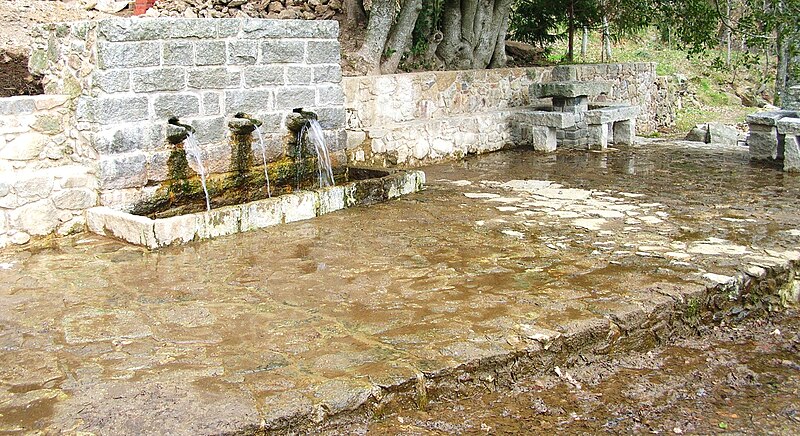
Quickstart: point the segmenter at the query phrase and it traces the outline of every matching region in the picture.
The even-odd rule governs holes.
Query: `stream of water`
[[[193,133],[189,132],[187,137],[184,142],[184,149],[188,158],[191,157],[195,164],[196,168],[192,168],[200,175],[201,183],[205,196],[207,211],[210,211],[210,200],[206,184],[206,171],[202,161],[202,153],[199,145]]]
[[[268,171],[267,161],[266,154],[266,149],[262,133],[259,126],[255,125],[255,131],[258,137],[260,146],[261,152],[264,168],[264,172],[265,176],[267,193],[268,197],[271,197],[270,182]]]
[[[334,186],[334,180],[329,152],[321,125],[317,120],[311,119],[302,127],[299,137],[311,142],[317,155],[318,182],[320,187],[330,186]]]

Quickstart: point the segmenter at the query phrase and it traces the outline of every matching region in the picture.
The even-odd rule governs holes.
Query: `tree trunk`
[[[363,0],[344,0],[343,4],[345,12],[345,26],[351,29],[354,29],[366,23],[366,13],[363,4]]]
[[[380,62],[383,51],[392,23],[394,16],[395,0],[373,0],[366,32],[366,36],[364,42],[356,56],[363,62],[368,74],[380,74]]]
[[[489,65],[490,68],[501,68],[507,65],[507,58],[505,46],[505,42],[507,34],[509,21],[509,14],[506,14],[500,28],[495,46],[493,55]]]
[[[411,45],[413,31],[422,6],[422,0],[405,0],[401,10],[399,16],[390,33],[387,40],[384,52],[389,53],[387,60],[381,64],[381,73],[386,74],[391,74],[395,72],[402,58]]]
[[[589,29],[585,26],[584,25],[583,30],[581,48],[581,57],[583,61],[586,61],[587,53],[588,49]]]
[[[575,18],[574,11],[574,2],[570,2],[568,12],[568,46],[567,61],[571,63],[574,62],[574,35],[575,31],[574,18]]]
[[[612,50],[610,34],[608,19],[606,15],[603,15],[602,22],[603,57],[605,62],[610,62],[612,57]]]
[[[482,69],[491,65],[496,66],[505,65],[506,57],[504,51],[504,43],[512,0],[444,0],[442,27],[443,39],[437,50],[437,54],[447,69]]]

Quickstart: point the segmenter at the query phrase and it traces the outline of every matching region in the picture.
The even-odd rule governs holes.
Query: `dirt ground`
[[[430,404],[427,409],[394,414],[370,425],[348,430],[368,434],[566,434],[768,434],[785,435],[800,434],[800,319],[796,310],[766,319],[755,319],[741,324],[708,329],[703,335],[679,340],[675,344],[644,353],[634,353],[623,358],[595,362],[544,378],[520,382],[520,386],[509,393],[487,393],[460,401]]]

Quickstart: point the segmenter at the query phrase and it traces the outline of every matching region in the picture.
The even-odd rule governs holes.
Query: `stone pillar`
[[[777,122],[777,127],[778,133],[784,135],[784,150],[783,170],[789,172],[800,172],[800,118],[791,118],[787,117],[782,119]]]
[[[539,126],[535,126],[531,128],[531,143],[535,151],[547,152],[551,152],[555,151],[557,146],[556,133],[556,129],[551,127]]]
[[[598,149],[603,150],[607,149],[609,137],[609,123],[603,123],[599,124],[588,125],[588,143],[589,149],[597,150]]]
[[[614,144],[618,144],[633,145],[635,142],[635,118],[630,118],[632,119],[618,121],[613,123],[613,140]]]

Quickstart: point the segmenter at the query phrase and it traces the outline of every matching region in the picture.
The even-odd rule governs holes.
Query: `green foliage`
[[[518,0],[512,9],[509,24],[509,33],[513,39],[537,45],[549,44],[567,37],[567,30],[571,24],[573,28],[594,27],[601,18],[599,3],[594,0],[569,0],[565,2],[560,2],[549,0]]]

